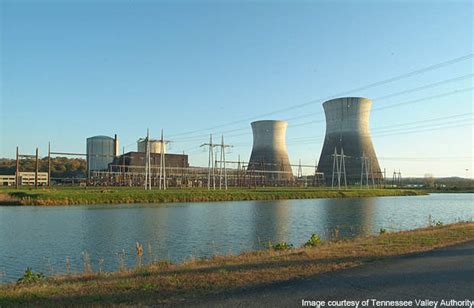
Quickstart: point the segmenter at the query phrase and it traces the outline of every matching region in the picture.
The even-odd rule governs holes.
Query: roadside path
[[[474,302],[474,241],[467,243],[440,249],[434,251],[390,258],[365,265],[360,267],[324,274],[320,274],[310,278],[291,281],[262,286],[255,288],[229,292],[218,297],[206,299],[190,306],[205,307],[302,307],[302,300],[325,301],[332,301],[377,299],[378,300],[413,300],[413,307],[431,307],[435,306],[421,306],[421,303],[415,304],[415,299],[439,301],[438,308],[441,304],[441,300],[469,300]],[[462,307],[458,301],[453,307]],[[347,305],[342,307],[352,307]]]

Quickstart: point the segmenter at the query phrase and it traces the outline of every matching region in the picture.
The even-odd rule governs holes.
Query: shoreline
[[[143,203],[171,203],[233,201],[243,201],[309,199],[334,198],[358,198],[392,196],[405,196],[426,195],[430,192],[425,190],[409,189],[363,189],[357,188],[344,190],[311,188],[270,188],[240,189],[232,188],[228,190],[184,189],[153,190],[147,191],[137,188],[78,188],[26,189],[15,190],[11,189],[0,190],[0,205],[11,206],[74,205],[101,205]]]
[[[304,278],[324,273],[352,268],[397,256],[408,255],[463,243],[474,241],[474,222],[461,222],[456,224],[432,226],[408,231],[385,233],[375,236],[358,237],[353,239],[336,239],[317,243],[311,247],[292,248],[279,250],[273,249],[245,252],[238,255],[218,255],[204,259],[196,259],[181,263],[173,264],[167,261],[161,261],[127,270],[112,272],[93,273],[84,269],[84,273],[54,276],[37,282],[21,284],[12,283],[0,285],[0,305],[42,305],[121,304],[183,304],[234,290]]]

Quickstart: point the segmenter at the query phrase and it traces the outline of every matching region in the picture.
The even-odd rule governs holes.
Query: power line
[[[239,120],[233,121],[207,128],[185,132],[172,135],[173,137],[178,136],[186,135],[201,131],[207,131],[222,127],[229,126],[246,121],[249,121],[257,118],[271,115],[295,109],[307,106],[319,102],[323,100],[327,100],[334,97],[347,95],[356,92],[379,86],[385,84],[390,83],[406,78],[410,77],[427,72],[428,71],[437,69],[470,59],[474,56],[474,54],[472,53],[466,55],[435,64],[419,69],[406,73],[402,74],[386,79],[355,88],[328,96],[326,98],[313,100],[308,102],[288,107],[275,110],[274,111],[246,118]]]
[[[431,96],[421,98],[409,101],[407,101],[386,106],[375,108],[371,110],[365,112],[376,112],[380,110],[388,109],[400,106],[418,103],[421,102],[434,99],[436,98],[445,97],[460,93],[472,91],[474,87],[468,87],[470,88],[466,88],[443,93]],[[315,120],[301,123],[293,124],[292,123],[291,128],[296,127],[312,124],[325,122],[325,119],[317,119],[319,120]]]
[[[402,123],[389,126],[384,126],[383,129],[371,129],[371,136],[385,135],[393,132],[391,131],[400,130],[403,132],[408,131],[406,132],[419,131],[417,130],[412,130],[415,128],[422,129],[443,127],[447,125],[455,124],[464,126],[470,123],[462,123],[470,120],[472,123],[473,118],[461,119],[454,121],[450,121],[446,122],[436,123],[425,125],[420,125],[409,127],[399,127],[402,126],[412,125],[424,122],[433,122],[433,121],[449,119],[463,117],[468,115],[472,115],[472,113],[466,113],[464,114],[460,114],[449,116],[436,118],[413,122]],[[305,141],[317,141],[323,139],[326,135],[320,135],[316,136],[311,136],[292,138],[288,139],[287,144],[291,144],[298,143],[306,144]]]
[[[474,87],[470,87],[442,93],[438,94],[413,100],[403,102],[390,105],[373,108],[372,110],[366,112],[376,112],[380,110],[388,109],[400,106],[414,104],[433,99],[438,98],[445,97],[465,92],[473,91]],[[291,128],[309,125],[312,124],[321,123],[325,122],[325,119],[319,119],[300,123],[292,124]],[[248,126],[239,128],[225,131],[221,133],[228,132],[239,131],[243,130],[247,130],[247,132],[232,135],[228,135],[228,137],[232,137],[246,135],[251,133],[248,130]],[[201,135],[199,136],[195,136],[189,137],[190,139],[185,138],[180,141],[197,141],[202,139],[206,135]],[[322,115],[322,112],[317,113]],[[295,119],[296,117],[292,118]]]
[[[433,83],[402,91],[391,94],[386,95],[374,98],[373,101],[377,101],[397,96],[422,90],[435,87],[440,85],[457,81],[465,79],[472,78],[474,75],[473,73],[453,78],[448,79],[441,81]]]
[[[469,113],[465,113],[447,116],[443,117],[428,119],[411,122],[408,122],[390,125],[378,127],[373,128],[373,130],[377,130],[386,128],[390,127],[399,126],[405,126],[413,124],[423,123],[436,121],[438,120],[455,118],[464,117],[469,115],[473,115],[473,113],[471,112]]]
[[[422,90],[435,87],[444,84],[462,80],[465,79],[474,77],[474,74],[470,74],[464,75],[452,78],[421,86],[401,91],[382,96],[371,99],[374,102],[378,102],[385,99],[393,97]],[[315,115],[324,114],[320,111],[318,112],[310,113],[306,113],[303,115],[295,116],[290,118],[286,118],[285,121],[290,121],[296,119],[305,118],[310,117]]]

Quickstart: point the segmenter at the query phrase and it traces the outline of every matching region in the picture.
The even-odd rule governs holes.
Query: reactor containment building
[[[340,176],[349,185],[359,184],[364,181],[378,181],[383,177],[380,168],[370,135],[369,126],[369,119],[372,102],[369,98],[355,97],[340,98],[332,99],[323,103],[326,120],[326,132],[323,146],[318,166],[318,171],[324,173],[325,181],[327,185],[334,185],[335,177]]]
[[[86,156],[87,154],[86,171],[88,175],[92,171],[99,171],[108,170],[108,166],[118,155],[118,147],[119,145],[117,135],[113,138],[108,136],[99,136],[94,136],[86,139]]]
[[[269,184],[284,184],[293,179],[292,169],[289,160],[286,145],[286,130],[288,125],[286,121],[274,120],[256,121],[251,123],[253,134],[253,147],[247,169],[247,174],[260,179],[265,181]]]

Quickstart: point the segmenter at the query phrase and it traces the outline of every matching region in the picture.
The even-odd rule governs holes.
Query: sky
[[[325,127],[322,103],[327,99],[342,96],[364,96],[373,100],[370,124],[374,146],[381,166],[389,175],[397,169],[405,176],[473,176],[473,5],[472,1],[123,1],[21,1],[0,0],[0,7],[0,122],[0,157],[14,158],[17,145],[22,153],[33,153],[38,146],[41,156],[46,155],[49,141],[53,151],[85,153],[86,137],[117,134],[126,152],[136,150],[136,141],[150,129],[152,137],[158,137],[162,128],[169,143],[169,153],[188,153],[191,165],[207,166],[207,154],[200,145],[208,141],[211,132],[218,140],[223,133],[226,143],[233,146],[226,155],[229,160],[249,160],[252,144],[251,121],[267,119],[288,120],[287,145],[290,160],[293,164],[314,165],[322,149]],[[304,173],[313,173],[314,167],[306,167]]]

